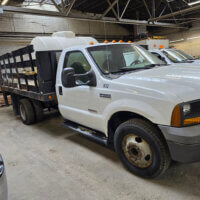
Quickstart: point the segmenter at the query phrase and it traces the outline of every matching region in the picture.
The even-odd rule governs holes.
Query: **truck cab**
[[[125,93],[124,83],[120,81],[124,75],[129,74],[134,71],[146,70],[152,68],[156,65],[160,66],[165,64],[163,62],[146,51],[141,47],[125,43],[101,44],[86,46],[80,46],[66,49],[62,53],[59,63],[57,72],[56,93],[57,93],[58,105],[60,112],[64,118],[97,130],[102,132],[108,135],[108,131],[107,122],[114,113],[123,110],[120,105],[124,100],[121,96],[121,92]],[[67,80],[71,81],[73,75],[75,80],[69,83]],[[128,90],[129,86],[127,83],[126,89]]]
[[[58,66],[56,81],[56,91],[59,110],[65,121],[66,126],[83,133],[92,130],[92,135],[101,135],[102,141],[107,144],[113,144],[116,151],[120,159],[123,163],[131,172],[144,177],[154,177],[164,172],[169,165],[171,159],[183,162],[199,161],[200,145],[200,137],[198,116],[193,117],[193,113],[195,109],[199,109],[199,83],[195,80],[199,79],[198,73],[200,69],[196,66],[187,65],[177,66],[178,65],[168,66],[155,56],[139,46],[133,44],[121,43],[108,43],[109,44],[84,45],[66,49],[62,52]]]

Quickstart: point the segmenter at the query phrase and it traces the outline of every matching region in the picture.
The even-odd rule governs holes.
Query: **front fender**
[[[143,101],[131,100],[124,99],[120,99],[113,102],[106,107],[103,114],[105,121],[104,120],[105,133],[108,133],[108,122],[114,114],[118,112],[125,111],[131,112],[139,115],[142,116],[150,121],[155,124],[168,125],[170,125],[171,118],[171,114],[174,107],[174,105],[172,104],[168,104],[164,106],[165,110],[163,113],[163,107],[162,103],[158,104],[156,101],[153,103],[147,103]]]

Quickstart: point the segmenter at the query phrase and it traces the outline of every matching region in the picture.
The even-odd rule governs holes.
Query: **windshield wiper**
[[[165,65],[167,64],[148,64],[150,65],[146,65],[142,67],[134,67],[136,68],[132,67],[123,67],[119,69],[119,71],[114,72],[110,72],[113,74],[122,72],[133,71],[137,70],[150,69],[157,66]]]
[[[119,69],[119,71],[115,71],[115,72],[110,72],[111,74],[117,74],[117,73],[121,73],[121,72],[135,71],[135,70],[139,70],[139,69],[147,69],[146,67],[130,68],[129,67],[124,67]],[[148,69],[149,69],[149,68]]]
[[[141,69],[150,69],[150,67],[146,67],[145,65],[145,67],[141,67],[133,68],[125,67],[118,69],[121,71],[133,71]]]
[[[189,63],[193,63],[194,61],[195,60],[188,59],[184,60]]]
[[[187,60],[183,60],[181,61],[176,62],[178,63],[193,63],[195,61]]]
[[[131,67],[126,67],[120,68],[120,71],[132,71],[142,69],[150,69],[156,66],[159,66],[156,64],[148,64],[150,65],[146,65],[142,67],[134,67],[136,68],[133,67],[129,68]]]
[[[150,64],[143,66],[147,68],[152,68],[157,66],[166,65],[164,64]]]

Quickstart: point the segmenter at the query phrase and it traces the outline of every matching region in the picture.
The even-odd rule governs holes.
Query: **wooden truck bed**
[[[4,55],[0,56],[0,87],[4,95],[14,94],[41,101],[45,102],[52,101],[56,101],[55,85],[57,65],[57,60],[60,52],[56,51],[38,52],[34,52],[33,46],[31,45],[26,47],[25,47]]]

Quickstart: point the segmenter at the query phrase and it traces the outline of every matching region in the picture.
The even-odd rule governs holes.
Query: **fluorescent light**
[[[183,39],[173,40],[175,41],[170,41],[170,43],[173,43],[183,41],[185,39],[181,38]]]
[[[200,0],[197,1],[191,2],[188,3],[189,6],[195,5],[200,3]]]
[[[196,37],[187,38],[187,40],[197,39],[200,38],[200,36],[196,36]]]
[[[7,4],[9,0],[3,0],[1,4],[2,6],[3,4],[3,6]]]

